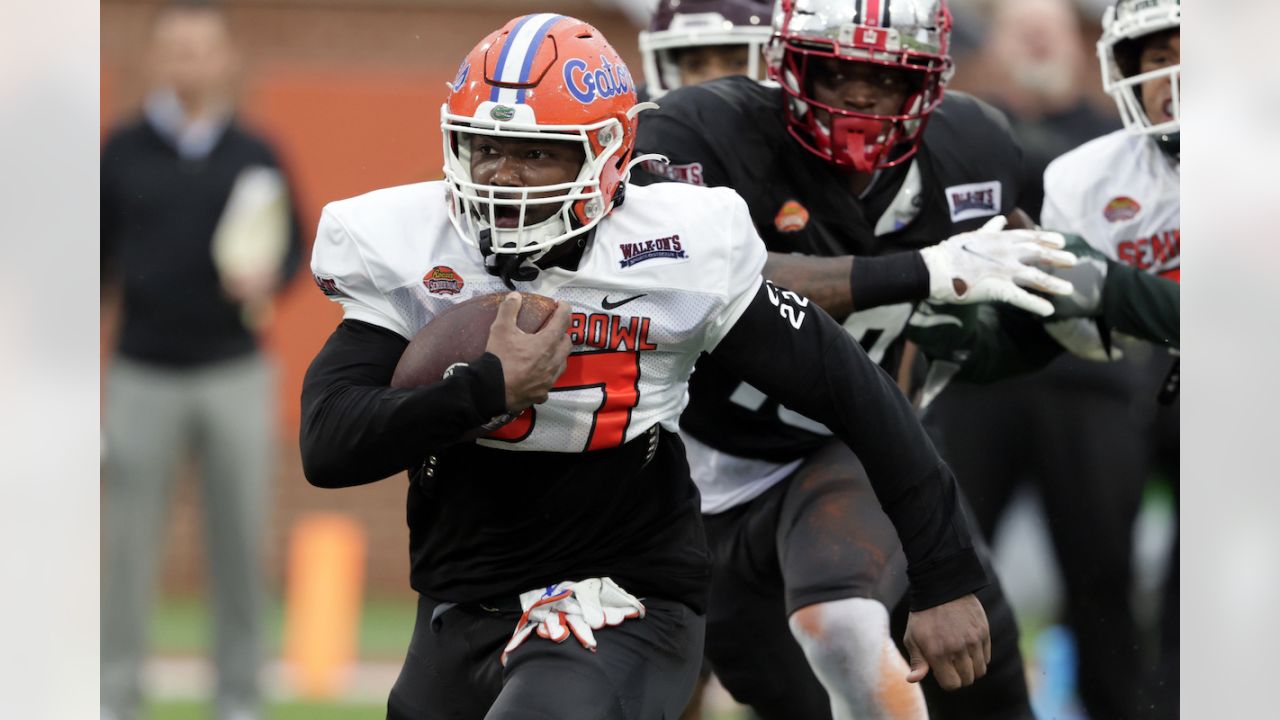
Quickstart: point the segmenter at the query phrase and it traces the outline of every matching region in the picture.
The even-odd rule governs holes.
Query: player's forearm
[[[767,285],[714,352],[715,357],[741,378],[788,407],[825,424],[857,454],[888,517],[894,524],[908,559],[913,609],[923,609],[963,596],[988,582],[975,554],[959,506],[955,481],[928,439],[913,410],[891,378],[872,361],[846,331],[813,303],[790,297]]]
[[[387,386],[405,342],[362,323],[345,323],[337,330],[309,368],[303,385],[300,441],[304,473],[311,484],[323,487],[345,487],[376,481],[410,468],[429,454],[457,441],[463,434],[505,411],[501,364],[490,354],[438,383],[414,389],[395,389]]]
[[[1063,348],[1046,333],[1040,318],[1016,309],[986,304],[964,305],[943,305],[921,304],[909,323],[904,335],[917,345],[929,360],[948,362],[960,367],[954,379],[984,384],[1025,374],[1042,368],[1063,352]]]
[[[1133,267],[1109,261],[1102,301],[1102,317],[1112,328],[1147,341],[1174,347],[1180,347],[1180,286],[1177,282],[1149,274]]]
[[[922,300],[929,295],[929,281],[927,269],[918,252],[897,253],[881,256],[847,256],[825,257],[770,252],[763,275],[776,284],[807,297],[836,318],[843,318],[853,312],[885,305]]]

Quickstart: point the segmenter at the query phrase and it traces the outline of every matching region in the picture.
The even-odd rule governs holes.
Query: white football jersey
[[[1040,222],[1045,228],[1078,234],[1108,258],[1177,280],[1180,268],[1180,164],[1161,151],[1151,137],[1130,135],[1122,129],[1091,141],[1050,162],[1044,177],[1045,199]]]
[[[547,400],[478,442],[483,445],[514,450],[578,452],[613,447],[634,439],[657,423],[674,432],[686,401],[687,380],[699,355],[714,348],[756,296],[766,255],[743,200],[732,190],[671,183],[644,187],[627,185],[625,202],[598,225],[576,271],[554,268],[543,270],[534,281],[517,283],[518,289],[568,302],[572,308],[571,337],[574,347],[566,370]],[[459,236],[448,219],[446,186],[442,181],[388,188],[327,205],[322,215],[311,263],[317,283],[344,308],[344,318],[378,325],[410,339],[435,316],[452,305],[484,294],[508,291],[500,279],[487,272],[480,251]]]

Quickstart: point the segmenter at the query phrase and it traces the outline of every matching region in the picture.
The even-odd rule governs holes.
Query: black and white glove
[[[1061,233],[1027,229],[1004,230],[1008,218],[998,214],[978,230],[960,234],[920,251],[930,276],[930,303],[965,304],[985,302],[1005,302],[1040,316],[1050,316],[1055,310],[1050,301],[1028,292],[1026,288],[1053,295],[1069,295],[1072,291],[1071,282],[1054,277],[1036,267],[1067,268],[1076,264],[1076,256],[1063,250],[1067,242]]]

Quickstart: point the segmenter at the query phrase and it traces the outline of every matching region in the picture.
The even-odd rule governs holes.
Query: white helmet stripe
[[[508,36],[500,53],[495,72],[495,80],[505,83],[518,83],[527,82],[527,74],[544,37],[552,25],[564,16],[552,13],[539,13],[526,16],[513,30]],[[522,89],[494,87],[490,97],[492,101],[511,105],[524,99]]]

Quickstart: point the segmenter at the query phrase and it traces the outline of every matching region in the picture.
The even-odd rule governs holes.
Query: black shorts
[[[891,631],[900,648],[908,615],[906,563],[896,532],[879,504],[861,463],[844,444],[833,441],[817,451],[790,477],[746,504],[703,518],[713,557],[711,597],[707,619],[707,656],[717,677],[738,701],[752,706],[762,718],[830,718],[830,700],[811,669],[787,622],[793,612],[808,605],[851,598],[866,598],[881,602],[891,612]],[[930,676],[923,685],[932,718],[1031,719],[1015,619],[1002,593],[976,526],[969,524],[981,559],[993,581],[977,594],[987,613],[993,640],[993,657],[986,676],[972,686],[955,692],[944,692]]]
[[[509,655],[505,668],[499,659],[515,628],[520,614],[517,610],[487,610],[478,606],[454,606],[433,616],[440,603],[420,596],[415,627],[404,665],[388,699],[387,720],[573,719],[594,720],[649,720],[678,718],[693,689],[702,660],[705,618],[681,603],[644,597],[646,616],[595,632],[599,645],[596,652],[587,651],[572,637],[558,644],[533,635]]]

